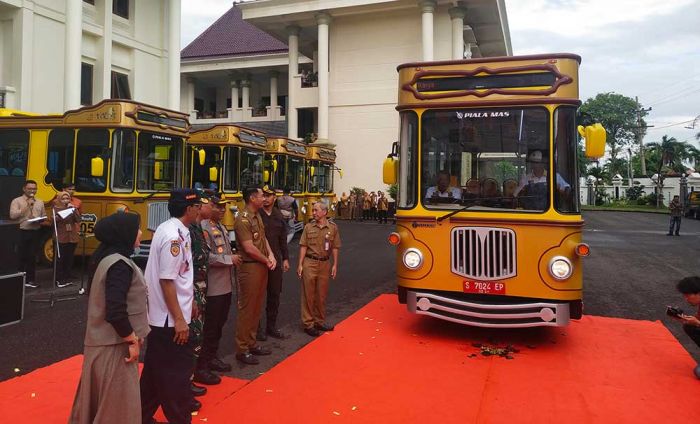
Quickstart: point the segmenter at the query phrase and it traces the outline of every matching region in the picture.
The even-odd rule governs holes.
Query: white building
[[[179,72],[180,26],[180,0],[0,0],[0,106],[42,113],[59,113],[108,98],[126,98],[173,109],[179,109],[180,81]]]
[[[337,145],[338,166],[344,170],[344,179],[335,178],[337,194],[355,185],[371,190],[383,189],[380,165],[398,136],[397,93],[397,65],[408,62],[512,55],[504,0],[347,0],[327,1],[305,0],[260,0],[236,5],[182,51],[181,70],[183,77],[181,108],[191,114],[194,125],[230,122],[252,126],[277,135],[300,139],[314,133],[320,140]]]

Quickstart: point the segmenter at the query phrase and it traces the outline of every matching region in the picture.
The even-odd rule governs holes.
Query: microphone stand
[[[60,249],[58,239],[56,217],[55,207],[52,207],[53,225],[53,245],[54,249],[53,262],[53,281],[51,290],[47,299],[32,299],[31,302],[40,303],[48,303],[51,308],[58,302],[78,299],[75,297],[69,297],[72,295],[58,295],[55,293],[57,286],[56,278],[57,274],[57,263],[60,256]]]

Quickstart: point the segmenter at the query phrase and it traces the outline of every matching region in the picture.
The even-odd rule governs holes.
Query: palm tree
[[[664,135],[660,142],[647,143],[645,150],[649,155],[648,159],[654,163],[654,167],[648,167],[651,169],[656,169],[656,174],[675,174],[685,172],[686,167],[682,162],[695,160],[694,152],[689,148],[693,147],[687,142],[680,142],[675,138]]]

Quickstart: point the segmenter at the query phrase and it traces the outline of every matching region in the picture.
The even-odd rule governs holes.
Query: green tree
[[[648,168],[653,170],[658,174],[671,175],[683,173],[687,168],[683,162],[688,162],[695,161],[699,152],[687,142],[679,142],[676,138],[664,135],[659,142],[647,143],[645,150],[648,154],[647,158],[651,166],[653,161],[653,166]]]
[[[600,123],[607,131],[607,143],[609,150],[613,173],[625,174],[625,169],[618,169],[620,163],[616,162],[621,151],[628,146],[634,143],[636,139],[636,132],[639,128],[637,117],[638,110],[642,117],[647,114],[634,99],[615,93],[599,93],[594,98],[590,98],[581,106],[579,122],[584,125],[596,122]],[[642,119],[641,125],[643,129],[645,124]]]

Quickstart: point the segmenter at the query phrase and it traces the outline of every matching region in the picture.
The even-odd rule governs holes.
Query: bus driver
[[[518,186],[513,193],[516,198],[522,192],[526,193],[527,198],[523,200],[523,204],[527,209],[544,210],[547,204],[547,172],[545,168],[546,160],[540,150],[534,150],[528,156],[527,161],[530,166],[530,171],[522,177]],[[557,190],[563,193],[571,190],[570,185],[557,173],[556,178]]]
[[[455,187],[450,187],[449,185],[451,177],[449,173],[445,170],[441,170],[438,174],[437,179],[437,185],[435,186],[429,187],[426,193],[426,201],[434,203],[451,203],[454,201],[459,201],[462,194],[460,189]]]

